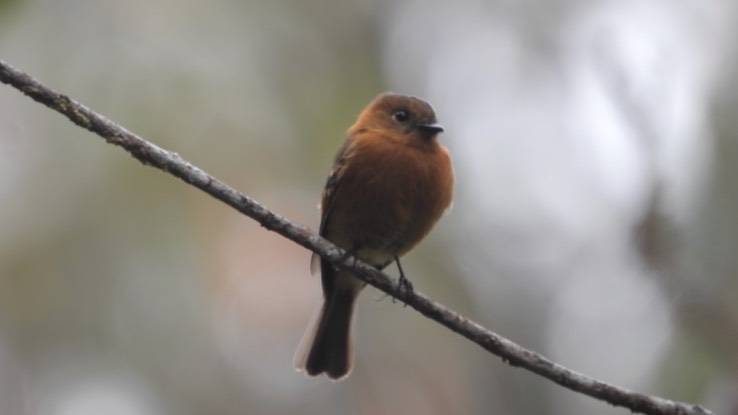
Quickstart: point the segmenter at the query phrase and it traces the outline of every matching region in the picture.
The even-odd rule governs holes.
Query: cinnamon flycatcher
[[[356,122],[348,131],[348,138],[336,155],[322,195],[320,235],[360,259],[380,269],[396,260],[400,271],[400,281],[408,289],[412,289],[399,264],[399,257],[411,250],[431,229],[451,204],[454,185],[453,168],[448,150],[437,141],[437,136],[444,128],[437,122],[434,110],[428,103],[418,98],[390,93],[380,95],[361,112]],[[324,300],[322,307],[308,328],[295,355],[295,367],[313,377],[324,373],[332,380],[342,379],[350,373],[353,364],[352,323],[356,301],[365,284],[348,271],[339,268],[313,254],[311,269],[314,273],[319,260]]]

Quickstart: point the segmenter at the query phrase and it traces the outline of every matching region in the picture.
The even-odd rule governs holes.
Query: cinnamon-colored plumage
[[[436,135],[443,131],[431,106],[418,98],[388,93],[379,96],[364,109],[348,132],[348,139],[337,153],[322,196],[320,235],[380,270],[399,258],[413,248],[429,231],[451,204],[454,184],[453,170],[448,150],[437,142]],[[350,373],[353,362],[353,348],[351,340],[351,328],[356,300],[365,283],[346,271],[337,269],[330,263],[314,255],[313,270],[320,261],[324,299],[321,310],[308,328],[295,357],[296,367],[312,376],[324,373],[331,379],[341,379]]]

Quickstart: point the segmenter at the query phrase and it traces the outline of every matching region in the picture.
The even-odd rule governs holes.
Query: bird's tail
[[[305,372],[312,377],[325,373],[330,379],[337,380],[341,379],[348,375],[352,369],[353,358],[352,325],[356,301],[360,291],[338,286],[326,297],[318,313],[314,315],[309,326],[298,347],[294,360],[296,369]]]

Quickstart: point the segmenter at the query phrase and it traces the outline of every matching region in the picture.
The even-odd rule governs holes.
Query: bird
[[[416,97],[387,92],[379,95],[361,111],[356,121],[348,130],[347,139],[336,154],[322,193],[320,205],[321,216],[319,235],[346,251],[346,256],[353,256],[381,270],[396,261],[400,274],[400,285],[411,291],[413,286],[405,278],[399,259],[421,241],[452,204],[454,188],[454,172],[449,150],[438,142],[438,135],[445,130],[437,121],[435,111],[427,102]],[[341,380],[350,374],[353,366],[352,327],[358,295],[366,284],[347,270],[337,268],[332,263],[313,254],[310,267],[313,274],[320,268],[323,297],[323,302],[308,327],[295,355],[295,368],[311,376],[325,375],[332,380]]]

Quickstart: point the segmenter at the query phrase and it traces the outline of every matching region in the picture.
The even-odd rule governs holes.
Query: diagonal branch
[[[396,284],[390,277],[361,261],[342,257],[343,251],[304,226],[296,225],[252,199],[242,194],[183,159],[178,154],[163,149],[141,138],[103,116],[67,97],[50,89],[31,77],[0,60],[0,81],[19,90],[33,99],[64,115],[74,123],[97,134],[111,144],[121,147],[142,163],[166,172],[200,189],[260,223],[266,229],[276,232],[298,244],[355,273],[359,278],[390,295],[395,296],[398,291]],[[411,292],[403,301],[419,312],[472,341],[511,365],[522,367],[572,390],[635,412],[658,415],[712,415],[710,411],[698,405],[681,403],[628,390],[599,381],[566,368],[491,331],[440,304],[418,292]]]

